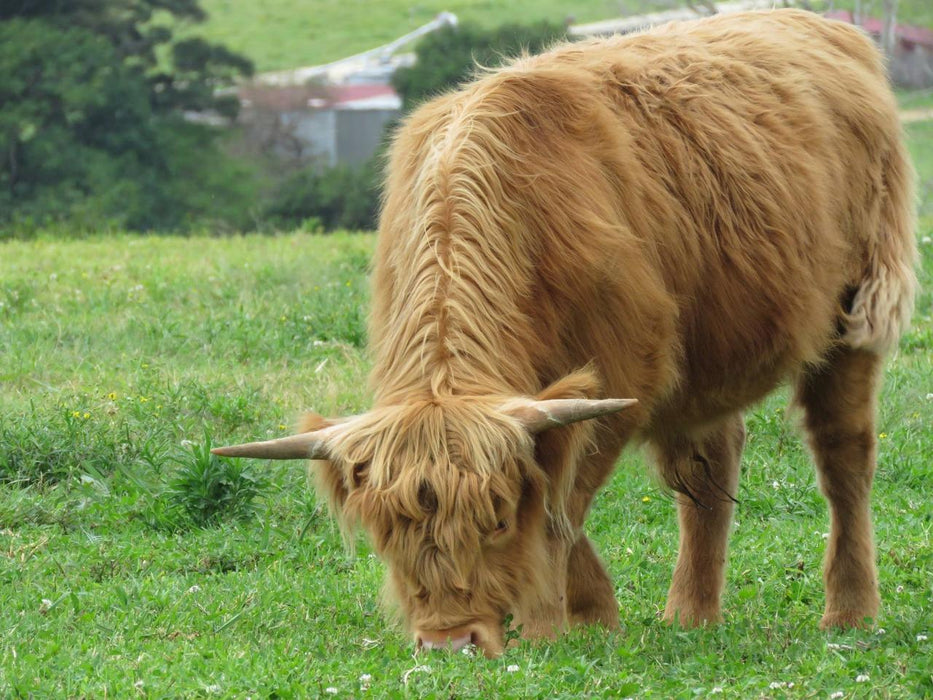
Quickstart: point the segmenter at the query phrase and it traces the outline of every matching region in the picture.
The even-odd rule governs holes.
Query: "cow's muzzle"
[[[481,650],[485,656],[492,658],[502,654],[503,644],[494,631],[481,624],[472,624],[458,627],[439,630],[417,630],[414,636],[416,645],[418,650],[441,650],[458,651],[466,648],[471,645]]]

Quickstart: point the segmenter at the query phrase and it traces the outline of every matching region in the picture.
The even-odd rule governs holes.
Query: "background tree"
[[[243,217],[244,168],[231,163],[219,151],[214,130],[185,122],[185,111],[210,111],[229,116],[235,114],[237,104],[235,96],[217,96],[217,88],[252,70],[249,60],[199,39],[174,41],[168,23],[205,19],[195,0],[16,0],[0,7],[0,220],[41,225],[60,218],[94,227],[106,222],[141,229],[176,227],[197,219]]]
[[[393,85],[403,99],[404,110],[409,110],[422,101],[469,80],[477,67],[494,67],[523,52],[539,53],[567,36],[566,27],[553,23],[540,22],[528,25],[506,24],[490,31],[472,23],[462,23],[453,27],[447,26],[423,38],[416,48],[416,61],[414,66],[398,69],[393,77]]]
[[[883,23],[881,40],[882,48],[889,61],[893,61],[895,55],[898,0],[882,0],[883,18]]]

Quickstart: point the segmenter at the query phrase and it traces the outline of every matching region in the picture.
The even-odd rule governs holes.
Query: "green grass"
[[[185,30],[224,44],[250,57],[259,71],[277,70],[328,62],[382,45],[426,23],[443,11],[453,11],[461,21],[474,21],[489,27],[508,22],[528,23],[543,20],[560,23],[571,17],[581,23],[684,6],[681,0],[423,0],[417,3],[399,0],[342,0],[263,0],[259,2],[244,2],[232,0],[202,0],[201,4],[210,16],[206,23]],[[933,27],[933,6],[926,0],[900,0],[898,16],[902,21]],[[862,2],[864,13],[881,16],[881,2]],[[852,8],[852,0],[834,2],[836,8]]]
[[[933,88],[929,89],[908,91],[903,91],[898,94],[899,102],[902,109],[907,110],[920,110],[933,109]]]
[[[618,15],[619,7],[630,7],[632,12],[678,5],[672,0],[505,0],[424,0],[418,3],[396,0],[353,0],[338,2],[331,0],[267,0],[251,3],[228,0],[203,0],[202,5],[209,14],[208,22],[191,30],[242,52],[253,59],[259,71],[283,69],[332,61],[385,44],[430,21],[443,10],[455,13],[461,21],[475,21],[489,27],[508,22],[526,23],[543,20],[561,23],[571,15],[578,21],[591,21]]]
[[[363,543],[351,559],[299,463],[235,465],[205,457],[208,444],[283,434],[304,408],[337,415],[366,408],[364,330],[371,234],[167,238],[112,235],[83,239],[0,243],[0,697],[279,697],[336,696],[551,697],[688,697],[714,695],[728,697],[917,697],[933,695],[933,523],[929,492],[933,443],[933,217],[921,221],[923,288],[914,325],[887,371],[880,411],[881,452],[874,501],[883,610],[878,630],[822,634],[816,628],[822,608],[821,559],[828,522],[811,468],[779,394],[748,413],[749,433],[725,598],[725,625],[682,633],[658,621],[677,549],[673,502],[652,483],[638,454],[628,454],[597,502],[588,529],[606,560],[617,588],[623,628],[619,634],[579,628],[552,644],[521,644],[498,659],[437,655],[413,658],[408,640],[387,623],[378,605],[382,566]],[[927,124],[909,129],[922,180],[933,179]]]

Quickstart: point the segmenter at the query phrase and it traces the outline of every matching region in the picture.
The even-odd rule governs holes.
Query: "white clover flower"
[[[919,642],[927,641],[929,637],[925,634],[917,634],[916,637],[916,641]]]
[[[780,483],[776,480],[772,482],[772,485],[773,489],[777,490],[781,487]]]
[[[512,664],[508,666],[506,670],[510,673],[514,673],[519,671],[519,666],[514,664]]]
[[[868,674],[859,674],[855,679],[857,683],[863,683],[867,682],[871,679],[870,678]]]

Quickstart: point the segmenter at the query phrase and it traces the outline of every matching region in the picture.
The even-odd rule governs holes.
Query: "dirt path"
[[[933,108],[921,108],[919,109],[915,109],[901,110],[900,115],[902,123],[911,123],[915,122],[933,120]]]

